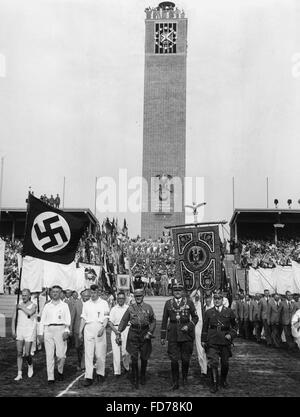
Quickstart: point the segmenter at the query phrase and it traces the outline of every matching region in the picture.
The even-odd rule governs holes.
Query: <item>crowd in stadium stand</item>
[[[293,239],[279,240],[276,245],[274,242],[266,240],[256,240],[246,239],[240,241],[236,248],[234,250],[236,263],[240,264],[241,266],[245,268],[250,266],[254,268],[274,268],[278,265],[285,266],[290,266],[292,261],[300,262],[300,239]]]
[[[118,224],[118,220],[113,219],[112,221],[107,218],[103,221],[102,225],[98,225],[94,233],[86,232],[80,240],[75,260],[78,263],[102,266],[100,280],[106,291],[111,292],[116,286],[116,278],[117,274],[129,274],[132,278],[132,288],[143,287],[147,295],[168,295],[171,291],[171,286],[174,281],[175,264],[173,243],[170,234],[163,234],[161,238],[156,240],[150,239],[145,240],[138,237],[133,239],[128,237],[128,228],[125,219],[122,228]],[[8,237],[5,240],[5,268],[4,272],[5,284],[5,292],[13,294],[18,287],[18,254],[21,254],[22,248],[22,243],[19,239],[13,242]],[[86,272],[96,274],[87,268]]]
[[[13,294],[18,286],[19,275],[18,268],[18,254],[20,254],[22,249],[22,244],[20,240],[15,239],[14,242],[9,238],[4,239],[5,242],[4,263],[4,288],[5,292],[9,294]]]

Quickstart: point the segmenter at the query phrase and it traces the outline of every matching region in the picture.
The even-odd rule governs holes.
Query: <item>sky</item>
[[[144,51],[144,8],[158,3],[145,0],[0,0],[0,156],[4,157],[3,172],[2,207],[25,207],[25,200],[29,185],[37,195],[62,193],[65,176],[65,208],[95,208],[95,177],[118,177],[120,169],[126,169],[128,179],[142,174]],[[267,206],[265,177],[269,178],[269,207],[273,207],[273,199],[278,198],[280,207],[287,208],[287,198],[293,199],[293,208],[299,208],[300,188],[299,140],[300,130],[300,3],[295,0],[182,0],[175,5],[185,10],[188,19],[186,172],[187,176],[203,178],[204,189],[200,195],[207,203],[200,216],[202,221],[230,220],[234,208],[263,208]],[[100,221],[107,215],[118,216],[120,223],[126,216],[131,236],[140,234],[140,214],[121,211],[118,205],[115,213],[96,213]],[[232,176],[235,184],[233,203]]]

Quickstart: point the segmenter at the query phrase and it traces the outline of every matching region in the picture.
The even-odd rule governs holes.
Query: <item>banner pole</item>
[[[235,208],[235,186],[234,177],[232,177],[232,190],[233,206],[233,212]]]
[[[17,298],[16,310],[15,325],[15,334],[17,330],[18,314],[19,309],[17,307],[19,303],[20,297],[21,281],[22,274],[23,262],[23,256],[22,258],[20,270],[20,273],[18,289]]]
[[[267,204],[267,208],[269,208],[268,202],[269,200],[269,179],[270,178],[266,177],[266,194]]]
[[[19,303],[20,296],[21,280],[22,276],[23,260],[23,253],[21,257],[21,262],[20,273],[18,290],[17,299],[16,311],[15,328],[15,332],[17,329],[18,314],[18,310],[17,306]],[[26,231],[27,227],[28,213],[30,206],[29,197],[30,199],[30,191],[31,187],[29,187],[28,195],[27,198],[26,203],[27,201],[27,207],[24,232],[24,241],[25,239]]]

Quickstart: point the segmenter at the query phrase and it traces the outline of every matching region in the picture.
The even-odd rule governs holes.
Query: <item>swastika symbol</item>
[[[55,252],[60,250],[68,244],[70,240],[70,234],[71,236],[69,225],[63,217],[56,213],[50,211],[42,213],[36,217],[33,223],[32,231],[31,236],[32,236],[32,240],[37,249],[43,252]]]

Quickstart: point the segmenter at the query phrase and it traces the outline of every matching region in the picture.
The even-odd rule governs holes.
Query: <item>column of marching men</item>
[[[156,326],[156,319],[151,305],[144,302],[144,290],[139,288],[134,291],[134,300],[120,290],[117,294],[115,302],[99,291],[98,285],[93,285],[88,289],[82,291],[79,298],[77,293],[70,290],[62,291],[60,286],[51,287],[48,300],[41,296],[33,301],[29,290],[22,290],[22,300],[17,307],[12,322],[12,332],[16,340],[18,373],[15,381],[23,379],[22,372],[23,358],[28,365],[27,374],[30,379],[34,374],[32,357],[35,349],[40,349],[43,342],[45,347],[48,383],[53,384],[56,379],[60,381],[64,379],[64,364],[70,348],[74,346],[77,356],[77,371],[85,370],[83,386],[87,387],[95,383],[102,384],[105,379],[107,348],[107,328],[111,329],[111,340],[114,375],[119,378],[123,371],[126,375],[131,367],[131,382],[136,389],[146,383],[146,370],[152,350],[152,341]],[[192,352],[195,345],[201,373],[208,376],[210,390],[213,394],[220,388],[228,388],[227,376],[229,371],[229,359],[232,355],[231,349],[235,336],[263,342],[268,346],[281,347],[283,336],[289,349],[295,349],[296,343],[300,349],[300,309],[299,300],[292,299],[292,294],[287,290],[284,299],[277,294],[270,295],[267,289],[263,295],[257,294],[253,297],[242,294],[237,295],[229,308],[228,298],[218,290],[214,294],[207,292],[204,297],[198,288],[187,295],[182,285],[175,282],[173,286],[173,297],[166,301],[164,308],[161,327],[161,346],[167,345],[167,352],[170,360],[172,380],[171,390],[179,389],[180,373],[180,363],[183,387],[187,384],[187,380]],[[55,358],[57,365],[57,371],[55,376]],[[17,312],[17,326],[15,330]]]

